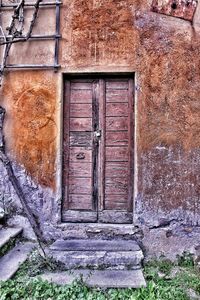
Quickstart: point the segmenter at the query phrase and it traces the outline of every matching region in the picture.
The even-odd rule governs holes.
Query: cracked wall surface
[[[10,72],[6,77],[5,83],[3,87],[3,103],[7,111],[5,128],[5,132],[9,137],[6,141],[6,146],[11,158],[15,158],[19,164],[24,166],[25,170],[34,178],[36,182],[43,186],[49,187],[55,190],[55,178],[56,168],[55,164],[56,154],[56,143],[55,143],[57,134],[56,113],[56,76],[52,73],[42,72],[38,71],[22,72],[15,71],[17,72]]]
[[[0,102],[7,110],[5,129],[5,135],[8,154],[14,162],[16,174],[20,177],[23,187],[28,190],[30,202],[38,214],[47,234],[51,231],[51,237],[63,234],[55,226],[60,222],[61,182],[61,173],[60,138],[62,119],[62,86],[61,73],[107,72],[136,72],[136,113],[135,117],[136,131],[136,140],[135,151],[136,155],[135,176],[135,205],[134,209],[135,223],[143,228],[145,233],[144,243],[148,249],[148,239],[157,229],[148,229],[175,220],[177,226],[198,226],[200,214],[200,189],[199,182],[200,160],[200,88],[199,84],[200,80],[200,4],[198,4],[192,23],[175,17],[162,15],[151,11],[152,1],[132,0],[124,1],[108,0],[70,1],[64,0],[61,12],[61,25],[60,60],[61,68],[57,74],[52,71],[19,71],[6,73]],[[5,182],[5,177],[1,166],[0,186],[6,187],[6,196],[15,202],[16,197]],[[170,241],[170,236],[163,238],[163,227],[159,238],[160,250],[162,252],[162,241]],[[44,222],[41,211],[50,211]],[[174,226],[172,231],[177,237],[184,233],[180,230],[174,231]],[[196,240],[196,234],[191,233],[190,245]],[[46,21],[41,19],[43,30]],[[189,234],[184,231],[186,241]],[[36,55],[33,61],[37,61]],[[35,188],[29,188],[34,184]]]

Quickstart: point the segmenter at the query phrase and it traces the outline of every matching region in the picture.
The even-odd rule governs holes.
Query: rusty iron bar
[[[59,36],[60,34],[60,7],[59,0],[56,0],[56,36]],[[59,55],[59,38],[56,37],[55,41],[55,45],[54,60],[54,64],[55,66],[58,65]],[[57,68],[54,69],[57,71]]]
[[[61,37],[61,35],[57,35],[55,34],[53,35],[33,35],[28,38],[28,40],[32,41],[41,40],[51,40],[60,39]],[[27,38],[24,36],[17,37],[17,39],[13,40],[10,41],[11,36],[7,36],[6,38],[6,42],[4,36],[0,36],[0,40],[3,39],[4,39],[4,42],[0,42],[0,46],[12,43],[16,43],[23,42],[27,41]]]
[[[17,37],[21,35],[22,33],[24,22],[24,18],[22,18],[21,14],[21,12],[23,16],[23,9],[24,1],[26,0],[21,0],[17,5],[15,9],[14,8],[14,13],[12,16],[10,24],[6,29],[8,32],[12,37],[9,42],[8,44],[6,40],[6,36],[4,37],[5,43],[5,47],[1,65],[0,74],[0,83],[2,83],[3,74],[7,61],[8,55],[9,57],[9,52],[11,48],[12,44],[12,41]],[[15,22],[17,18],[20,24],[21,24],[20,27],[21,25],[19,32],[15,27]],[[3,29],[2,30],[2,34],[4,34]]]
[[[12,32],[15,24],[14,22],[15,16],[12,16],[12,21],[9,27],[9,33],[11,36],[10,40],[4,42],[6,45],[6,49],[1,66],[1,82],[4,69],[50,69],[54,68],[55,71],[59,66],[58,65],[58,64],[51,65],[41,64],[37,65],[29,64],[13,64],[7,65],[7,59],[12,44],[18,42],[24,42],[28,40],[31,36],[32,32],[37,16],[39,8],[39,4],[40,4],[42,0],[37,0],[34,6],[34,10],[30,26],[28,32],[25,36],[25,38],[19,39],[19,38],[18,34],[16,37],[16,32]],[[18,16],[21,5],[25,3],[24,0],[20,0],[22,1],[19,3],[14,11],[16,16]]]
[[[12,44],[12,41],[17,37],[21,35],[22,33],[24,22],[24,18],[20,15],[22,9],[22,16],[23,14],[23,6],[25,2],[24,1],[26,0],[21,0],[17,5],[15,9],[14,8],[14,13],[12,16],[10,24],[6,29],[8,32],[8,34],[12,36],[8,44],[6,43],[2,60],[0,72],[0,86],[2,83],[3,75],[4,71],[7,61],[8,55],[9,57],[9,52],[11,48]],[[15,27],[15,22],[17,18],[18,20],[21,25],[20,31],[18,31]],[[4,34],[3,29],[2,30],[2,34]],[[6,41],[6,35],[5,37],[5,43]]]
[[[39,4],[40,8],[48,6],[56,6],[56,4],[57,4],[61,5],[62,3],[61,1],[57,1],[57,3],[55,2],[43,2]],[[14,4],[1,4],[1,9],[12,9],[18,6],[18,4],[16,3],[12,3]],[[30,8],[35,6],[35,3],[25,3],[24,6],[24,8]]]
[[[61,35],[52,34],[50,35],[30,35],[32,36],[28,39],[50,39],[61,38]],[[23,35],[19,37],[17,38],[19,39],[23,39],[27,38]],[[11,35],[7,35],[6,39],[7,38],[8,39],[13,37]],[[2,35],[0,35],[0,39],[2,39],[5,37]]]
[[[49,69],[58,68],[62,67],[58,64],[56,65],[54,64],[50,65],[52,64],[47,65],[43,64],[9,64],[5,66],[5,69]]]
[[[60,66],[58,63],[59,57],[59,39],[61,38],[60,31],[60,4],[62,4],[63,3],[58,0],[54,2],[42,2],[42,0],[37,0],[36,3],[27,3],[23,0],[20,1],[24,3],[23,9],[27,4],[29,8],[30,7],[34,7],[35,9],[29,30],[27,34],[28,35],[23,36],[23,35],[18,36],[8,35],[5,41],[5,37],[3,42],[0,42],[0,46],[2,45],[6,45],[9,53],[9,51],[12,44],[20,42],[24,42],[28,40],[46,40],[55,39],[54,61],[54,66],[50,65],[37,64],[37,65],[30,64],[26,65],[22,64],[11,64],[6,66],[7,55],[6,54],[5,64],[3,63],[1,67],[1,69],[2,73],[4,68],[9,69],[49,69],[54,68],[56,72]],[[41,7],[41,3],[43,7],[44,6],[48,6],[50,4],[56,7],[56,33],[53,35],[38,35],[32,36],[32,29],[34,25],[37,15],[39,7]],[[14,4],[11,8],[17,7],[15,11],[19,9],[20,5]],[[1,39],[3,39],[3,34],[0,38]],[[10,4],[9,7],[11,6]]]

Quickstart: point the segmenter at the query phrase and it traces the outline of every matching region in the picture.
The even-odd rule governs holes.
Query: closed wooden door
[[[128,78],[106,78],[100,79],[96,78],[92,79],[73,79],[65,81],[64,125],[64,135],[63,150],[64,154],[63,165],[63,211],[62,213],[63,221],[74,222],[92,222],[115,223],[132,223],[133,200],[134,164],[134,94],[133,80]]]

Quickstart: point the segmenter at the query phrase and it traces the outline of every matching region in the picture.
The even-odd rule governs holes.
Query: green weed
[[[13,239],[9,239],[11,240],[3,246],[0,250],[0,257],[4,256],[4,255],[16,245],[16,240],[15,238],[11,238]]]
[[[177,255],[178,265],[178,266],[185,267],[193,267],[194,265],[194,259],[192,254],[191,253],[183,252],[183,254],[181,255]]]
[[[22,264],[19,269],[16,275],[15,274],[15,278],[27,277],[31,277],[39,275],[43,272],[48,270],[49,271],[54,271],[58,270],[60,271],[64,270],[63,264],[62,266],[61,263],[58,263],[54,260],[49,257],[44,257],[39,253],[40,252],[36,249],[32,251],[32,252],[28,258],[27,261]]]
[[[156,283],[152,281],[148,283],[147,288],[136,289],[109,289],[105,291],[98,289],[93,288],[93,289],[86,287],[83,283],[79,282],[75,282],[70,286],[59,286],[55,284],[46,282],[39,279],[33,279],[26,282],[21,282],[14,280],[0,283],[0,299],[3,300],[48,300],[105,300],[158,300],[162,299],[165,300],[187,300],[189,299],[182,289],[175,286],[165,285],[158,282]]]
[[[164,257],[162,257],[158,260],[153,260],[147,263],[145,268],[147,272],[148,271],[152,271],[153,270],[157,272],[161,272],[167,275],[171,272],[172,268],[176,265],[173,262],[168,259]]]
[[[147,281],[147,287],[138,289],[112,289],[102,290],[98,288],[90,288],[85,285],[82,280],[76,281],[70,286],[62,286],[44,281],[38,277],[32,278],[28,275],[28,270],[32,269],[32,274],[38,274],[47,267],[38,259],[37,253],[33,253],[31,258],[29,260],[23,267],[14,279],[6,282],[0,282],[0,300],[81,300],[189,300],[189,297],[186,292],[191,289],[200,295],[200,276],[194,265],[187,263],[186,267],[178,266],[179,262],[173,263],[164,258],[157,261],[152,261],[147,264],[144,269],[144,273]],[[173,268],[177,268],[178,272],[171,276]],[[161,271],[164,276],[159,276]],[[33,271],[34,264],[36,269]]]

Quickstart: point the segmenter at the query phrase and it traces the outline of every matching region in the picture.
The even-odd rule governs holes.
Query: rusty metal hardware
[[[81,152],[76,155],[76,159],[82,160],[80,159],[85,159],[85,154],[82,152]]]
[[[94,132],[95,137],[100,138],[101,136],[101,130],[98,130]]]

